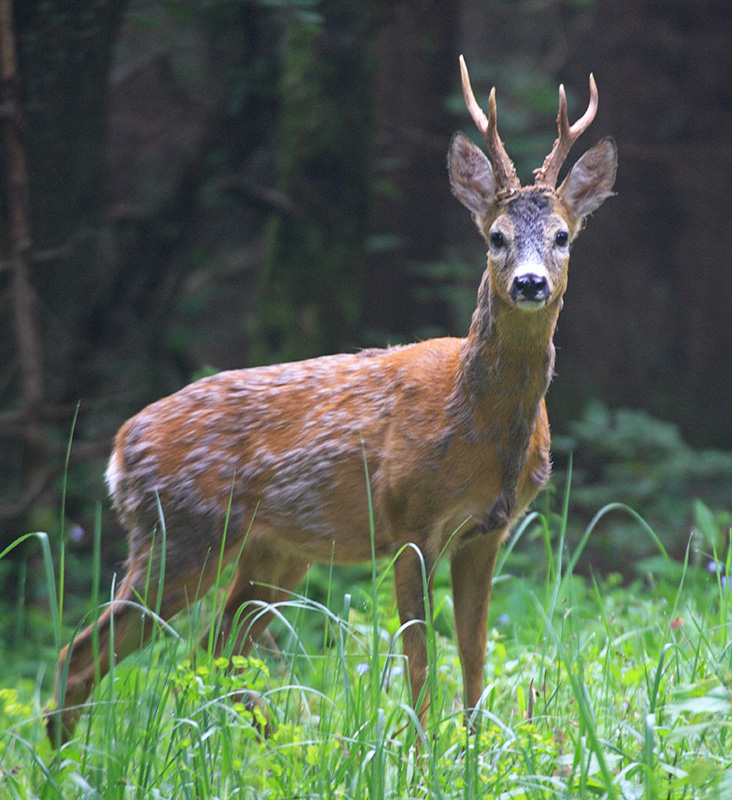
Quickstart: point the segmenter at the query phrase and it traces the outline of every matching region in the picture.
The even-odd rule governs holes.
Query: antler
[[[486,143],[493,165],[498,192],[506,192],[511,193],[520,189],[520,183],[514,166],[505,149],[497,131],[497,117],[495,95],[495,87],[491,91],[489,99],[489,114],[487,118],[474,97],[464,56],[459,56],[463,92],[466,104],[471,116],[482,135]]]
[[[556,184],[558,175],[572,145],[594,120],[598,106],[598,92],[594,78],[591,73],[589,77],[590,93],[590,99],[588,107],[584,115],[570,127],[568,119],[566,95],[563,84],[559,88],[559,110],[557,118],[559,136],[553,146],[552,150],[545,160],[541,168],[536,171],[535,185],[554,189]]]

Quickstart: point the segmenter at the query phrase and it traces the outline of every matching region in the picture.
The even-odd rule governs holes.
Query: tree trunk
[[[456,117],[448,110],[445,100],[459,85],[459,70],[455,43],[459,3],[454,0],[430,0],[426,2],[398,4],[376,40],[376,171],[377,189],[372,225],[375,234],[374,247],[370,253],[365,302],[368,310],[368,325],[378,344],[382,338],[392,341],[395,336],[409,340],[432,333],[426,330],[425,320],[442,327],[446,322],[438,307],[417,302],[417,290],[425,284],[412,267],[416,264],[439,261],[445,257],[445,245],[449,238],[448,214],[457,204],[450,192],[446,166],[447,150],[451,135],[457,127]]]
[[[65,439],[79,394],[76,381],[77,329],[98,284],[100,263],[96,241],[105,207],[104,157],[107,111],[107,80],[117,28],[127,0],[65,2],[28,0],[14,4],[2,0],[3,139],[7,188],[5,246],[11,281],[4,289],[13,298],[0,312],[14,317],[0,322],[16,332],[0,341],[0,360],[18,365],[18,372],[2,384],[3,441],[0,454],[0,472],[10,477],[3,484],[0,513],[8,525],[0,548],[26,527],[31,505],[35,514],[56,499],[38,500],[62,464]],[[51,412],[57,421],[64,402],[69,410],[63,422],[62,444],[53,451],[46,428]]]
[[[9,429],[23,453],[20,471],[20,496],[15,502],[0,507],[0,519],[11,520],[25,513],[45,490],[49,475],[48,463],[49,441],[44,422],[44,382],[42,349],[37,310],[37,298],[31,282],[31,264],[32,243],[30,227],[28,169],[23,141],[24,115],[20,91],[21,81],[17,66],[12,0],[0,0],[0,125],[6,165],[5,173],[7,218],[7,258],[4,264],[11,274],[12,309],[19,375],[17,414],[8,414],[8,420],[18,423]]]
[[[361,310],[360,298],[364,264],[367,211],[370,201],[370,133],[371,129],[370,70],[368,63],[368,5],[360,0],[332,0],[321,5],[322,24],[294,20],[286,36],[285,55],[280,84],[280,189],[288,208],[274,219],[260,277],[260,313],[251,354],[254,363],[300,359],[354,346]]]
[[[727,3],[717,0],[688,4],[660,4],[646,0],[605,0],[598,5],[595,23],[575,46],[570,82],[585,80],[587,72],[594,68],[600,92],[600,107],[592,138],[611,132],[619,146],[618,194],[598,215],[579,244],[569,294],[558,337],[562,378],[572,376],[572,393],[586,395],[588,387],[612,403],[640,406],[681,425],[690,441],[722,447],[732,446],[732,372],[728,365],[732,347],[732,301],[727,268],[732,259],[732,228],[729,224],[729,188],[732,183],[732,83],[732,20]]]

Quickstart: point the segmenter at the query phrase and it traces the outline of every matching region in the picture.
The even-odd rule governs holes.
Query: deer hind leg
[[[456,632],[463,672],[466,716],[478,705],[483,689],[484,672],[487,638],[487,621],[495,560],[505,532],[504,529],[478,535],[462,544],[453,554],[451,560],[451,576]]]
[[[274,617],[272,605],[287,598],[308,570],[309,564],[301,559],[283,556],[260,545],[247,544],[242,551],[219,618],[214,625],[215,636],[214,655],[247,655],[258,638],[264,631]],[[255,726],[265,739],[269,736],[270,724],[268,711],[259,694],[243,689],[231,698],[245,704],[251,712],[256,706],[261,713],[255,716]],[[203,650],[208,649],[211,633],[210,627],[199,639],[199,644]]]
[[[150,614],[139,606],[155,610],[159,607],[159,616],[165,621],[201,596],[212,584],[219,566],[214,558],[203,565],[191,566],[185,573],[179,568],[167,570],[162,594],[158,604],[158,586],[156,572],[148,569],[149,554],[145,552],[130,558],[130,566],[111,603],[97,620],[85,629],[61,651],[57,666],[55,697],[57,710],[47,715],[48,734],[53,744],[68,740],[72,735],[82,711],[81,707],[90,695],[96,680],[104,677],[109,671],[112,650],[118,662],[143,645],[150,637],[154,624]],[[62,677],[67,670],[65,685]]]
[[[247,655],[254,643],[273,619],[274,613],[269,607],[273,604],[285,600],[296,587],[309,568],[309,563],[301,559],[286,556],[258,544],[246,546],[240,556],[235,574],[229,588],[219,621],[214,652],[218,655],[229,653]],[[201,638],[200,643],[205,648],[210,634],[208,630]]]
[[[420,696],[425,685],[427,674],[428,660],[425,623],[427,606],[432,610],[433,560],[417,551],[410,545],[403,549],[395,562],[395,583],[398,611],[402,625],[406,627],[402,631],[403,652],[407,658],[412,701],[417,711],[419,722],[423,725],[429,702],[429,690],[425,692],[420,703]],[[427,588],[427,597],[425,597],[425,577]]]

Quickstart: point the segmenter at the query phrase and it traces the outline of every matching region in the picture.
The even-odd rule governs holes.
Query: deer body
[[[120,429],[107,477],[117,510],[130,535],[130,561],[149,547],[160,520],[158,497],[164,511],[169,550],[178,547],[198,563],[217,557],[225,528],[228,546],[238,550],[245,535],[254,547],[262,539],[268,546],[301,556],[306,561],[356,562],[371,558],[366,467],[371,481],[377,556],[390,555],[421,531],[419,545],[438,554],[458,528],[472,528],[488,519],[502,490],[505,469],[524,467],[507,463],[516,457],[501,422],[489,416],[503,379],[471,389],[464,377],[464,340],[445,338],[388,350],[319,358],[297,363],[221,373],[193,384],[143,410]],[[537,399],[527,411],[532,420],[516,419],[513,427],[525,428],[524,462],[530,450],[529,426],[533,426],[542,395],[537,392]],[[537,457],[546,462],[549,439],[541,426],[535,429]],[[167,558],[166,571],[178,569],[179,561]]]
[[[488,244],[488,259],[468,337],[435,339],[411,345],[223,373],[199,381],[141,411],[120,429],[106,475],[116,510],[129,533],[128,570],[111,607],[60,654],[59,675],[69,660],[65,697],[58,697],[63,735],[69,734],[94,682],[92,631],[98,629],[101,675],[108,671],[110,616],[114,612],[114,649],[120,658],[140,645],[150,627],[128,603],[149,588],[148,603],[166,618],[192,602],[213,584],[221,561],[239,560],[223,611],[219,645],[246,653],[272,617],[261,606],[287,597],[314,561],[355,562],[372,558],[367,478],[373,506],[374,546],[377,557],[399,553],[395,566],[396,596],[402,623],[425,620],[424,567],[430,593],[432,567],[444,552],[450,557],[457,637],[464,672],[466,707],[475,709],[481,697],[492,573],[500,542],[549,477],[549,430],[544,399],[555,363],[552,338],[566,286],[569,246],[587,217],[611,192],[617,156],[611,140],[604,140],[583,156],[559,189],[553,187],[555,165],[546,161],[540,175],[553,180],[522,189],[495,133],[495,101],[491,95],[491,117],[481,117],[463,72],[466,101],[488,144],[491,161],[462,134],[456,134],[450,147],[449,168],[454,194],[468,207]],[[424,714],[427,658],[423,627],[413,623],[402,630],[413,700]],[[166,543],[163,597],[156,597],[161,549],[161,509]],[[240,625],[233,625],[242,606],[246,608]],[[563,119],[560,90],[560,140]]]

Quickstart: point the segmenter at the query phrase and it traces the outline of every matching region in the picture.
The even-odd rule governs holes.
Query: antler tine
[[[559,110],[557,118],[559,136],[541,168],[536,171],[535,185],[554,189],[556,184],[558,175],[572,145],[594,120],[598,106],[598,91],[592,72],[589,77],[590,99],[586,113],[570,127],[568,117],[566,95],[563,84],[559,88]]]
[[[494,168],[498,192],[505,191],[512,192],[520,189],[520,183],[516,173],[515,168],[505,149],[497,131],[497,114],[495,96],[495,88],[492,89],[489,99],[489,113],[487,117],[475,99],[464,57],[460,55],[459,59],[460,63],[462,85],[465,102],[470,114],[486,143]]]

